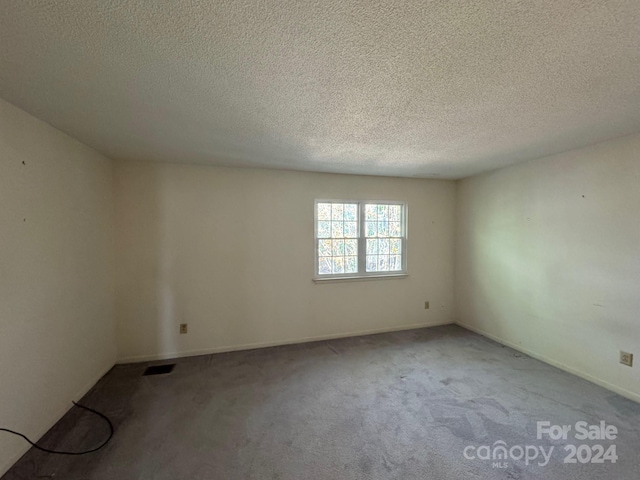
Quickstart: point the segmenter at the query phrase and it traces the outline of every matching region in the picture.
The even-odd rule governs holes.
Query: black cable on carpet
[[[107,416],[93,409],[74,402],[72,402],[74,406],[84,409],[102,418],[108,423],[110,431],[108,438],[99,446],[90,450],[78,452],[68,452],[51,450],[40,446],[33,442],[23,434],[6,428],[0,428],[0,431],[7,432],[21,437],[35,448],[44,452],[52,454],[65,455],[83,455],[95,452],[104,447],[111,439],[114,433],[114,428],[112,423]]]

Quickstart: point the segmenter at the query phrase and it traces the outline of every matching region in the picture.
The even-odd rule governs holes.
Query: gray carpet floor
[[[114,438],[101,452],[79,457],[53,456],[31,449],[2,479],[11,480],[40,478],[110,480],[215,480],[280,479],[284,480],[427,479],[640,479],[640,406],[602,388],[456,326],[449,326],[181,359],[172,373],[162,376],[141,376],[148,364],[116,365],[81,401],[107,414],[117,427]],[[97,445],[109,431],[98,418],[74,408],[42,438],[41,444],[54,449],[79,449]],[[571,431],[567,440],[536,439],[536,421],[570,426],[581,420],[595,425],[603,421],[618,428],[617,440],[576,441]],[[548,464],[541,467],[542,456],[532,462],[510,458],[497,467],[492,460],[466,459],[463,453],[466,447],[492,446],[502,440],[508,448],[532,446],[555,447]],[[567,444],[616,445],[617,462],[564,464]]]

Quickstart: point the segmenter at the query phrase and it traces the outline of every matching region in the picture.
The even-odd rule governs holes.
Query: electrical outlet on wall
[[[633,354],[628,352],[620,351],[620,363],[631,367],[633,364]]]
[[[188,324],[184,323],[182,324],[180,324],[180,331],[179,329],[180,334],[187,334],[188,332]]]

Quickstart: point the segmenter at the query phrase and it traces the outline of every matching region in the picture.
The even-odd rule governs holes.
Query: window
[[[320,200],[316,202],[316,224],[315,228],[316,264],[315,278],[320,279],[393,275],[406,274],[406,207],[404,203],[395,202],[344,201]]]

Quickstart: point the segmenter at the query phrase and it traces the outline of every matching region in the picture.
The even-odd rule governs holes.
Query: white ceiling
[[[113,158],[284,168],[319,171],[406,176],[456,178],[640,131],[640,2],[636,0],[476,0],[472,1],[334,0],[200,0],[182,1],[122,0],[1,0],[0,5],[0,96]]]

